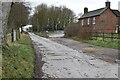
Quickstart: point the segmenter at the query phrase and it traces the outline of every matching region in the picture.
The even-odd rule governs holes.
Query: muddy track
[[[42,78],[43,74],[42,69],[42,67],[44,63],[42,60],[42,57],[39,51],[39,49],[35,43],[36,42],[32,42],[32,44],[34,51],[35,55],[35,59],[34,66],[35,64],[34,69],[34,73],[33,78]]]

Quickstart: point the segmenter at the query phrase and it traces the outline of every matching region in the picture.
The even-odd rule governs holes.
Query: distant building
[[[23,26],[23,31],[27,32],[28,30],[32,28],[32,25],[25,25],[27,26]]]
[[[117,31],[118,27],[119,24],[120,26],[120,12],[118,10],[114,10],[110,8],[111,4],[109,3],[112,3],[108,1],[106,2],[105,3],[105,7],[91,11],[90,10],[89,12],[87,7],[84,8],[84,14],[78,19],[79,21],[80,31],[92,32],[93,31],[95,32],[114,33]]]

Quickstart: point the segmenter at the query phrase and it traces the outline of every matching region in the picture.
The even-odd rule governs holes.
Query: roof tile
[[[103,7],[105,8],[96,9],[98,10],[89,11],[89,12],[82,15],[79,19],[91,17],[100,15],[102,13],[107,9],[109,8],[107,7]],[[117,10],[113,10],[111,9],[116,16],[120,16],[120,12]]]

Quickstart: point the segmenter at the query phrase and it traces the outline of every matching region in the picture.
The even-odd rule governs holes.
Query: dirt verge
[[[43,74],[42,69],[42,67],[44,63],[42,60],[42,57],[40,53],[38,48],[34,42],[32,42],[32,46],[34,50],[35,56],[35,60],[34,73],[33,78],[42,78]]]

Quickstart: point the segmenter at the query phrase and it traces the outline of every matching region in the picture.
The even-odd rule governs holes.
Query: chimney
[[[84,14],[88,12],[88,8],[86,6],[84,9]]]
[[[112,3],[108,0],[105,2],[107,8],[108,6],[110,9],[110,3]]]

